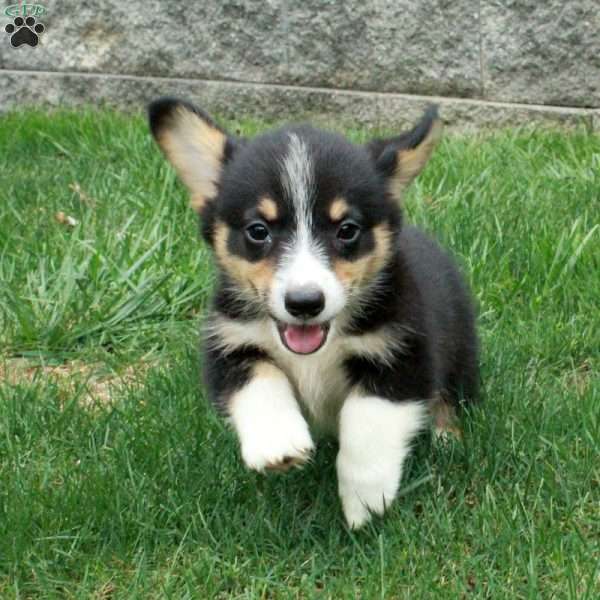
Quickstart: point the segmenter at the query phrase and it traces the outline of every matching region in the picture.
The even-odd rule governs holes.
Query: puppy
[[[437,431],[452,429],[458,402],[475,398],[478,383],[477,344],[474,315],[467,288],[452,260],[424,233],[403,223],[400,201],[405,189],[424,167],[441,135],[441,124],[435,106],[428,109],[414,129],[396,137],[355,145],[340,136],[304,125],[287,127],[248,140],[229,135],[199,108],[178,99],[162,98],[149,105],[149,118],[152,135],[190,192],[192,206],[200,216],[202,236],[214,251],[219,276],[204,334],[204,381],[209,397],[223,415],[228,417],[238,436],[244,463],[253,470],[284,470],[306,462],[315,448],[308,423],[336,435],[340,443],[336,462],[339,492],[345,517],[351,528],[361,527],[373,513],[382,514],[397,495],[404,462],[414,437],[432,419]]]

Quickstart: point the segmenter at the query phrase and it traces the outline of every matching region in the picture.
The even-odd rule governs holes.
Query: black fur
[[[212,345],[208,339],[203,342],[203,380],[209,397],[216,408],[223,415],[227,415],[229,398],[231,394],[244,386],[249,380],[253,366],[260,360],[269,360],[268,355],[263,351],[252,346],[246,347],[230,352],[224,352],[217,347]]]
[[[270,255],[276,257],[283,243],[289,240],[296,224],[296,216],[283,187],[280,175],[282,149],[286,149],[289,133],[295,133],[308,144],[315,167],[315,194],[319,200],[315,204],[314,225],[331,251],[335,250],[335,235],[337,228],[330,223],[327,215],[330,203],[338,196],[344,196],[351,206],[356,206],[356,217],[364,227],[366,234],[359,246],[350,251],[344,249],[344,258],[351,260],[359,258],[372,249],[372,240],[369,233],[373,226],[385,220],[394,220],[397,216],[397,211],[391,211],[379,201],[386,193],[384,179],[377,176],[365,148],[351,144],[341,136],[317,130],[307,125],[303,125],[267,133],[254,139],[249,145],[236,147],[231,163],[224,171],[216,201],[209,204],[201,216],[205,232],[211,232],[215,219],[228,224],[232,232],[228,241],[229,251],[250,261],[260,260],[264,256],[247,244],[244,238],[244,226],[249,220],[258,218],[257,200],[267,195],[278,203],[280,218],[272,225],[273,243],[269,250]]]
[[[432,398],[436,391],[445,391],[447,399],[457,405],[462,398],[473,399],[477,396],[478,382],[478,348],[473,307],[463,280],[453,261],[434,241],[414,227],[405,226],[399,236],[393,261],[389,264],[381,283],[367,310],[353,322],[350,332],[356,334],[375,331],[386,324],[395,323],[405,341],[401,352],[397,352],[391,362],[385,364],[359,358],[350,358],[345,365],[353,382],[367,388],[373,394],[395,400]]]

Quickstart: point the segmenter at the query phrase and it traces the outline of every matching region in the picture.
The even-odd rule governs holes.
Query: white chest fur
[[[209,334],[212,341],[218,344],[225,351],[249,345],[256,346],[262,349],[272,357],[276,365],[284,371],[296,391],[298,401],[313,424],[330,433],[337,433],[338,414],[350,390],[351,385],[344,367],[344,361],[351,355],[374,357],[385,361],[393,348],[400,340],[385,330],[358,336],[340,335],[332,323],[328,341],[320,350],[310,355],[297,355],[284,348],[273,320],[242,322],[217,316],[210,324]]]
[[[288,376],[298,394],[298,400],[312,422],[320,428],[330,433],[337,433],[337,417],[344,400],[348,394],[350,386],[343,362],[347,355],[339,338],[334,338],[328,341],[322,349],[314,354],[308,355],[295,355],[288,350],[280,343],[273,353],[276,362]]]

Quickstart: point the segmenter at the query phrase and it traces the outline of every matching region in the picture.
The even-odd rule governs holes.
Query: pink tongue
[[[319,348],[323,341],[324,335],[324,330],[322,326],[318,325],[300,326],[302,325],[287,325],[283,331],[283,333],[286,343],[291,350],[297,353],[306,354],[313,352]]]

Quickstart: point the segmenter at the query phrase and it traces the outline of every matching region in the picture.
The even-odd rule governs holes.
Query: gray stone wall
[[[275,119],[303,117],[378,125],[410,121],[429,101],[440,103],[445,121],[460,128],[471,125],[501,125],[534,121],[600,125],[600,0],[412,0],[335,1],[331,0],[229,0],[179,3],[141,0],[95,2],[67,0],[40,2],[48,11],[37,19],[47,27],[37,47],[12,47],[5,32],[0,44],[0,110],[31,103],[52,104],[105,103],[132,110],[159,94],[180,94],[226,116],[252,115]],[[13,20],[2,14],[1,27]]]

